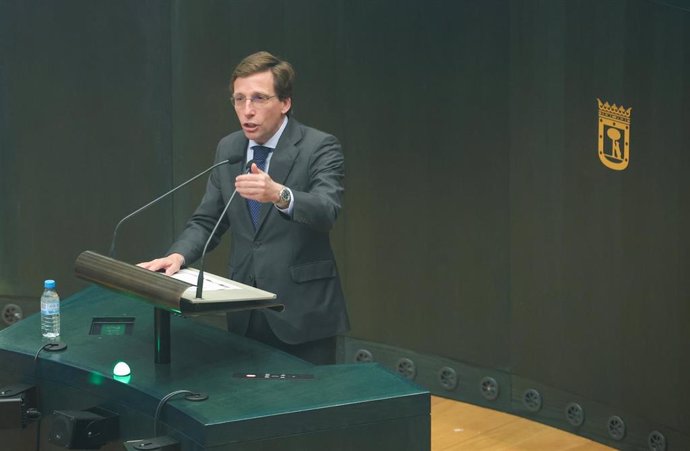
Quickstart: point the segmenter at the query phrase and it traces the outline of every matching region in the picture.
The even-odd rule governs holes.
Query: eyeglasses
[[[230,100],[232,104],[235,108],[239,108],[245,106],[248,99],[250,104],[256,107],[260,107],[266,105],[270,99],[277,97],[275,94],[271,96],[260,94],[256,94],[249,97],[242,95],[238,95],[232,96]]]

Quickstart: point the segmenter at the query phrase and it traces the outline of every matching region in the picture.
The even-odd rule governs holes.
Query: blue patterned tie
[[[266,163],[268,156],[273,149],[263,146],[252,146],[254,152],[253,159],[257,166],[261,171],[265,171]],[[247,200],[249,210],[255,230],[258,228],[261,210],[261,202],[251,200]]]

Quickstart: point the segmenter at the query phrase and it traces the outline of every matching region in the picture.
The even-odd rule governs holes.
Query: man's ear
[[[284,116],[290,110],[291,106],[291,98],[285,98],[287,99],[280,100],[282,104],[281,112]]]

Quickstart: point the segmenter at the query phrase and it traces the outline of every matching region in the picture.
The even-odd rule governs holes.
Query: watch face
[[[281,191],[280,196],[281,200],[285,202],[289,202],[290,198],[290,193],[288,189],[286,188],[285,188]]]

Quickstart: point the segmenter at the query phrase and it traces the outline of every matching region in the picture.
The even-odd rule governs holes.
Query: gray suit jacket
[[[230,227],[231,243],[229,274],[231,279],[275,293],[286,308],[282,313],[266,311],[267,319],[275,335],[286,343],[295,344],[336,335],[349,330],[349,322],[337,267],[328,236],[340,211],[343,192],[344,160],[340,144],[335,137],[305,126],[291,117],[270,160],[269,173],[273,180],[290,188],[295,199],[292,218],[281,213],[271,203],[263,204],[258,229],[254,230],[245,198],[235,197],[209,248],[215,247],[226,230]],[[216,168],[211,174],[204,197],[182,233],[168,252],[182,254],[188,264],[197,260],[216,221],[234,189],[234,181],[245,165],[244,160],[233,165]],[[243,155],[245,160],[248,141],[241,130],[227,136],[219,142],[215,158],[216,162]],[[230,330],[242,334],[246,333],[249,313],[229,314],[228,322]]]

